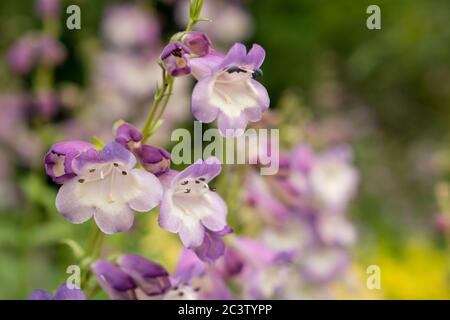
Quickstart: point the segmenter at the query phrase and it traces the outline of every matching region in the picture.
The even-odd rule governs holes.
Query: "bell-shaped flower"
[[[57,143],[52,146],[45,156],[44,161],[45,169],[48,176],[56,183],[61,184],[72,178],[76,176],[72,168],[72,163],[73,159],[83,152],[89,150],[95,151],[95,147],[91,144],[83,141],[67,141],[63,142]]]
[[[92,149],[82,153],[72,161],[72,168],[76,176],[63,184],[58,193],[56,199],[57,210],[68,220],[76,224],[82,223],[93,217],[99,227],[104,233],[111,234],[131,229],[134,219],[134,211],[146,212],[157,206],[160,202],[163,190],[159,180],[152,174],[146,171],[134,168],[136,160],[133,154],[118,143],[113,142],[106,145],[100,153]]]
[[[166,185],[159,213],[159,223],[162,228],[174,233],[178,233],[184,246],[191,249],[201,246],[204,240],[207,231],[218,232],[222,231],[226,226],[227,206],[223,199],[208,184],[211,180],[219,174],[221,170],[221,165],[216,157],[210,157],[205,161],[199,160],[184,170],[174,175]]]
[[[262,74],[261,67],[265,57],[265,50],[260,46],[255,44],[247,54],[244,44],[236,43],[228,52],[219,63],[213,63],[209,74],[205,76],[205,71],[199,72],[203,77],[197,83],[193,91],[191,111],[196,119],[202,122],[209,123],[217,119],[218,128],[225,137],[239,136],[246,127],[248,122],[255,122],[260,120],[263,112],[269,108],[270,101],[266,88],[254,79]],[[206,58],[200,58],[202,62]],[[217,59],[211,59],[213,62]]]

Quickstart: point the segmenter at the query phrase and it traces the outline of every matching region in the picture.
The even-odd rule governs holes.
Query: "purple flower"
[[[25,75],[29,73],[32,69],[36,61],[37,54],[36,49],[36,40],[34,36],[28,35],[21,38],[13,44],[8,53],[8,63],[11,69],[16,73],[20,75]]]
[[[130,275],[137,285],[146,295],[151,296],[163,294],[171,285],[168,272],[161,265],[137,255],[128,254],[120,257],[118,260],[119,267],[125,272]]]
[[[49,119],[55,115],[58,111],[60,104],[59,98],[55,92],[47,90],[39,90],[36,94],[34,104],[35,107],[39,113],[41,115],[47,119]]]
[[[112,142],[106,145],[100,153],[93,149],[83,152],[72,161],[72,169],[77,176],[65,182],[58,192],[56,199],[57,210],[68,220],[76,224],[82,223],[93,217],[99,227],[104,233],[111,234],[131,229],[134,219],[133,211],[146,212],[157,206],[161,199],[163,190],[159,180],[152,174],[143,170],[135,169],[136,160],[132,153],[116,142]]]
[[[37,0],[35,6],[37,14],[41,17],[45,18],[50,17],[48,18],[53,18],[58,16],[60,11],[61,6],[60,5],[60,0]]]
[[[159,223],[162,228],[174,233],[178,233],[183,244],[187,248],[195,248],[202,245],[207,230],[214,232],[218,232],[223,230],[227,226],[226,222],[227,208],[226,204],[223,200],[208,184],[211,180],[219,174],[221,170],[221,166],[217,158],[211,157],[205,161],[199,160],[173,177],[165,189],[159,215]]]
[[[236,43],[229,51],[219,64],[215,64],[211,69],[211,73],[200,80],[196,85],[193,91],[191,111],[196,119],[205,123],[209,123],[217,119],[218,128],[224,136],[229,137],[240,135],[246,127],[248,122],[254,122],[260,120],[263,112],[269,108],[270,100],[266,89],[258,82],[254,78],[262,73],[260,69],[265,57],[265,50],[260,46],[255,44],[247,54],[244,44]]]
[[[224,229],[218,232],[214,232],[207,230],[204,237],[202,244],[198,247],[194,248],[194,251],[200,260],[207,262],[212,263],[224,255],[225,251],[225,244],[222,238],[227,235],[233,232],[232,228],[226,226]]]
[[[146,171],[150,172],[159,177],[170,169],[170,163],[171,155],[165,150],[161,148],[145,144],[135,150],[135,154]]]
[[[115,142],[119,143],[120,144],[129,150],[131,150],[143,139],[143,135],[142,134],[137,128],[130,124],[126,122],[122,122],[115,130]]]
[[[28,298],[28,300],[86,300],[84,293],[79,289],[69,289],[65,283],[59,287],[54,295],[44,290],[37,289],[32,292]]]
[[[137,286],[132,277],[125,272],[117,266],[109,262],[102,260],[98,260],[92,264],[91,268],[97,280],[103,289],[107,292],[111,299],[116,300],[129,300],[137,298],[134,291],[137,287]]]
[[[306,281],[314,283],[323,284],[332,281],[343,273],[348,265],[349,261],[348,253],[345,249],[337,247],[328,247],[312,247],[308,253],[304,254],[301,269],[301,274]]]
[[[182,36],[182,40],[183,44],[189,49],[191,53],[199,57],[205,56],[209,54],[211,46],[211,41],[204,32],[191,31]]]
[[[342,212],[351,198],[355,194],[358,181],[358,173],[351,161],[351,154],[349,149],[344,147],[338,147],[328,150],[319,155],[315,160],[313,165],[308,175],[309,187],[313,197],[324,209],[334,212]]]
[[[185,45],[178,41],[168,44],[163,50],[160,57],[165,68],[167,72],[171,75],[175,77],[190,74],[191,70],[189,62],[189,56],[191,52]]]
[[[131,124],[124,122],[117,127],[115,134],[115,141],[131,151],[138,159],[140,163],[144,168],[147,171],[159,177],[170,169],[170,163],[171,155],[165,150],[161,148],[141,143],[143,136],[141,132]]]
[[[158,46],[160,38],[160,28],[157,18],[150,12],[143,10],[138,6],[131,4],[117,4],[108,8],[102,22],[102,33],[108,43],[118,49],[141,49],[153,46]]]
[[[66,59],[67,53],[65,47],[56,39],[52,37],[43,35],[39,39],[37,45],[37,50],[39,57],[40,62],[44,65],[49,66],[56,66],[61,64]]]
[[[166,292],[163,299],[168,300],[176,300],[182,299],[186,300],[203,299],[219,299],[223,300],[232,299],[233,297],[226,285],[221,273],[215,266],[208,266],[198,258],[198,256],[191,250],[184,249],[181,254],[175,271],[172,277],[172,290]]]
[[[95,152],[95,148],[92,144],[82,141],[67,141],[54,144],[50,149],[45,156],[44,160],[45,168],[47,175],[52,178],[55,183],[61,184],[76,176],[75,172],[73,171],[72,164],[72,160],[81,153],[88,150],[94,150]]]

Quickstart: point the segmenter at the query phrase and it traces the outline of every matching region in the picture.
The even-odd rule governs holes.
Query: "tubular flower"
[[[269,108],[270,101],[266,88],[254,79],[262,74],[261,67],[265,57],[265,50],[260,46],[255,44],[247,54],[244,44],[237,43],[231,48],[223,59],[219,63],[215,63],[218,59],[210,59],[213,63],[209,75],[205,75],[204,67],[202,72],[196,72],[206,76],[198,81],[193,91],[192,100],[192,107],[191,111],[196,119],[202,122],[209,123],[217,119],[218,128],[225,137],[239,136],[246,127],[248,122],[260,121],[263,112]],[[204,60],[206,58],[198,58]]]
[[[152,174],[143,170],[135,169],[136,160],[133,154],[117,143],[113,142],[106,145],[100,153],[92,149],[82,153],[72,161],[72,169],[77,176],[63,183],[56,197],[56,208],[68,220],[76,224],[82,223],[93,217],[99,227],[104,233],[111,234],[127,230],[131,228],[134,218],[133,211],[146,212],[159,205],[162,195],[162,187],[158,179]]]

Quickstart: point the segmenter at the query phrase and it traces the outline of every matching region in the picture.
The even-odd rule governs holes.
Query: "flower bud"
[[[131,277],[140,289],[141,289],[149,296],[162,294],[171,287],[171,285],[168,272],[160,265],[137,255],[128,254],[120,257],[118,261],[119,267]]]
[[[130,124],[126,122],[122,122],[115,130],[115,141],[123,146],[128,149],[131,150],[133,149],[135,144],[140,142],[143,138],[142,134],[137,128]]]
[[[61,6],[60,0],[37,0],[35,6],[36,12],[40,17],[45,18],[53,18],[58,16],[60,12]]]
[[[211,41],[210,40],[205,33],[194,31],[185,34],[182,39],[183,43],[191,52],[193,54],[199,57],[205,56],[209,54],[211,45]]]
[[[166,172],[170,169],[170,163],[171,155],[165,150],[161,148],[156,147],[149,145],[142,145],[141,147],[136,149],[134,152],[140,161],[141,165],[149,172],[153,173],[154,175],[159,176]]]
[[[160,57],[166,70],[170,75],[175,77],[190,74],[191,68],[189,62],[189,58],[190,50],[184,45],[180,42],[171,42],[164,48]]]
[[[54,144],[45,156],[44,160],[46,173],[56,183],[61,184],[77,175],[73,172],[72,164],[73,159],[83,152],[91,149],[95,150],[95,148],[92,144],[82,141],[67,141]]]

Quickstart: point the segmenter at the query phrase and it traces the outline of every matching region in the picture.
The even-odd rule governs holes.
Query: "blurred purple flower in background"
[[[36,12],[40,17],[45,18],[53,18],[57,17],[60,13],[61,7],[61,0],[37,0],[35,3],[35,8]]]

